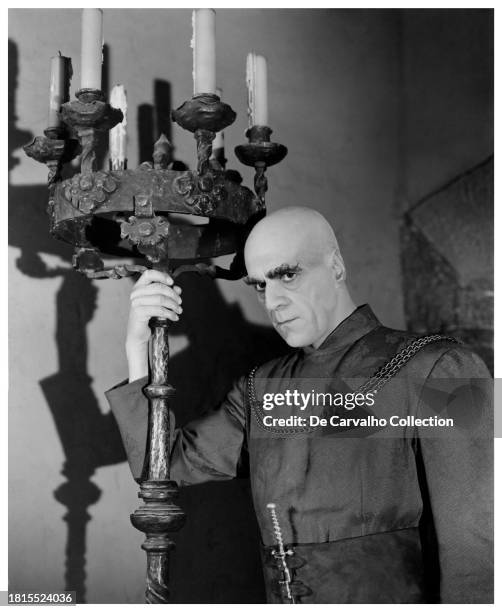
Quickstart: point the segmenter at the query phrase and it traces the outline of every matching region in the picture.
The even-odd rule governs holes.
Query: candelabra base
[[[141,548],[147,553],[147,581],[145,595],[146,603],[167,603],[169,598],[168,580],[169,576],[169,552],[175,548],[175,543],[168,537],[170,532],[178,531],[185,523],[186,515],[175,502],[178,496],[178,488],[175,482],[167,480],[160,480],[156,481],[147,481],[141,484],[141,490],[138,495],[146,502],[130,516],[131,522],[135,528],[145,533],[146,539]]]

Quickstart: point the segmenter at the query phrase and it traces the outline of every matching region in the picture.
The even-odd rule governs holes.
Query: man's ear
[[[341,282],[346,280],[346,271],[344,262],[340,252],[338,249],[334,249],[330,256],[330,265],[335,274],[335,278],[337,282]]]

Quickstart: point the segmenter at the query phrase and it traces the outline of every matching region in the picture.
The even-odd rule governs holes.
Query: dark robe
[[[403,603],[436,602],[489,603],[493,601],[492,496],[493,431],[492,426],[492,380],[482,360],[465,346],[444,340],[426,346],[410,359],[369,403],[353,407],[312,405],[302,410],[297,406],[278,406],[269,411],[259,410],[265,393],[284,393],[287,389],[339,394],[352,392],[417,336],[383,327],[368,306],[361,306],[345,319],[317,349],[301,348],[257,368],[252,396],[249,377],[239,379],[220,407],[179,429],[173,430],[171,477],[182,485],[234,478],[244,448],[248,450],[253,500],[263,543],[263,559],[268,602],[287,601],[285,586],[279,582],[284,576],[272,552],[276,543],[268,503],[274,503],[286,548],[291,551],[287,559],[298,603]],[[132,472],[137,481],[144,478],[148,404],[142,390],[148,381],[141,379],[106,392],[121,431]],[[345,426],[311,427],[298,432],[263,427],[263,414],[274,416],[313,415],[340,423],[343,418],[361,419]],[[434,419],[453,419],[454,427],[417,426],[410,418]],[[407,419],[392,426],[359,426],[372,416],[389,423],[392,416]]]

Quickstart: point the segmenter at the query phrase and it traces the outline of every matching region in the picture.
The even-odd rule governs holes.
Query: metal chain
[[[429,344],[440,341],[448,341],[458,343],[461,342],[455,338],[438,334],[418,338],[412,342],[398,353],[389,361],[380,368],[373,376],[360,386],[357,392],[362,393],[367,393],[371,391],[374,394],[378,393],[387,382],[423,347]]]
[[[381,367],[364,383],[354,393],[370,393],[377,394],[390,379],[421,349],[425,346],[434,342],[445,341],[461,344],[461,341],[453,337],[438,334],[434,334],[415,339]],[[255,366],[248,375],[247,393],[249,406],[255,413],[259,427],[264,430],[270,433],[287,434],[292,435],[311,432],[315,430],[315,427],[280,427],[267,426],[263,424],[263,420],[265,413],[261,407],[262,403],[257,400],[254,383],[254,376],[259,366]]]

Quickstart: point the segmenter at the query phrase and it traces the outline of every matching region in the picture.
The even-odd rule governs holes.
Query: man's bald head
[[[255,255],[256,251],[261,252],[269,245],[279,246],[288,245],[299,248],[307,252],[309,257],[316,258],[329,255],[334,251],[339,252],[338,243],[333,228],[322,214],[315,210],[306,207],[294,206],[280,209],[262,219],[252,230],[246,242],[245,253],[246,260]]]
[[[279,210],[261,220],[252,230],[245,245],[245,259],[248,275],[246,282],[254,286],[276,329],[291,346],[318,346],[336,325],[352,311],[354,306],[345,286],[345,269],[333,229],[325,218],[317,211],[304,207],[288,207]]]

